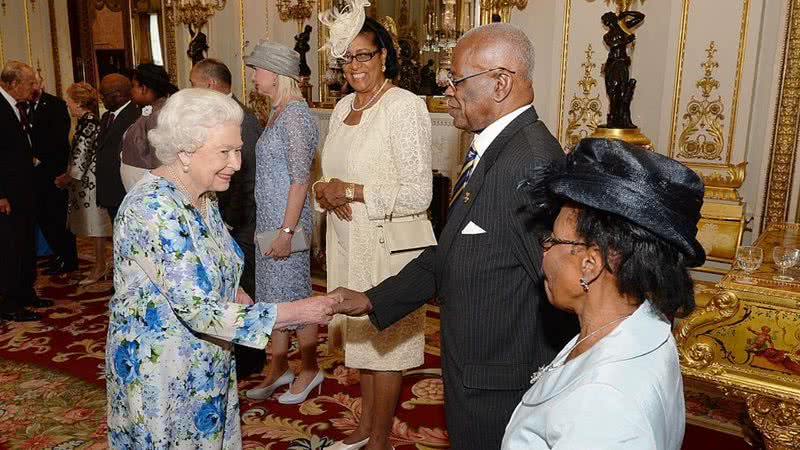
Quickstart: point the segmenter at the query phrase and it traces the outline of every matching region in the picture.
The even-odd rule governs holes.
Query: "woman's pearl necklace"
[[[172,166],[166,166],[170,174],[173,177],[178,188],[181,191],[187,196],[194,207],[198,209],[201,213],[205,213],[206,207],[206,202],[204,198],[200,204],[202,198],[198,198],[197,203],[192,200],[192,196],[188,188],[183,183],[175,170]]]
[[[567,351],[562,359],[558,361],[554,361],[540,368],[531,375],[530,384],[534,384],[546,373],[561,367],[565,365],[570,353],[579,345],[586,340],[609,326],[630,316],[632,314],[628,314],[611,321],[605,324],[578,341]]]
[[[351,104],[351,110],[357,112],[363,111],[364,109],[368,108],[380,93],[388,82],[390,79],[386,78],[380,88],[375,92],[369,100],[363,107],[357,108],[354,106],[356,98],[354,98]]]

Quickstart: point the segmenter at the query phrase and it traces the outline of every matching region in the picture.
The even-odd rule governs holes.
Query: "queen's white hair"
[[[207,142],[209,130],[225,123],[233,123],[240,125],[243,119],[243,110],[236,101],[224,94],[206,88],[186,88],[169,97],[159,114],[156,127],[148,132],[148,138],[151,145],[155,148],[157,158],[164,164],[172,164],[180,152],[193,153]]]
[[[517,74],[530,81],[533,81],[534,72],[535,56],[534,46],[529,38],[522,29],[514,25],[506,23],[492,23],[473,28],[463,35],[460,39],[465,39],[471,36],[479,36],[483,42],[499,42],[505,44],[508,48],[505,57],[511,58],[522,73]]]

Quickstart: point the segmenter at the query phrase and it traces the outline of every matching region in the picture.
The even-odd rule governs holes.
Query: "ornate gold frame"
[[[772,134],[772,144],[770,150],[768,164],[768,176],[765,187],[761,229],[765,229],[770,223],[779,223],[787,220],[798,141],[795,125],[800,117],[800,66],[800,0],[789,0],[787,8],[787,29],[781,54],[782,68],[779,83],[779,90]]]

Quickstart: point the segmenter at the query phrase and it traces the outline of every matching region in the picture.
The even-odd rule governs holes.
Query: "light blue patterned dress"
[[[241,449],[240,421],[236,379],[231,342],[257,348],[265,348],[276,318],[276,306],[271,304],[239,305],[234,302],[242,266],[242,253],[225,228],[215,201],[209,202],[207,218],[191,205],[188,198],[168,180],[149,174],[126,196],[119,210],[114,231],[114,295],[110,302],[110,315],[106,351],[109,446],[115,449]]]
[[[319,140],[319,127],[315,117],[304,100],[289,102],[272,126],[266,127],[256,145],[256,182],[255,195],[257,207],[257,232],[277,229],[282,226],[288,201],[290,184],[308,184],[311,166]],[[280,303],[305,298],[311,296],[310,262],[309,251],[292,253],[287,259],[277,261],[263,255],[266,250],[258,248],[256,254],[256,302]],[[303,227],[307,242],[311,243],[312,219],[313,208],[307,195],[298,224]]]

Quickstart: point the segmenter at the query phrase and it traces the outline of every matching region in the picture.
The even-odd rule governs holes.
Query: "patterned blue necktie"
[[[449,206],[449,212],[452,212],[454,205],[463,192],[476,164],[478,161],[478,154],[472,146],[470,148],[465,158],[464,163],[458,178],[454,186]]]

